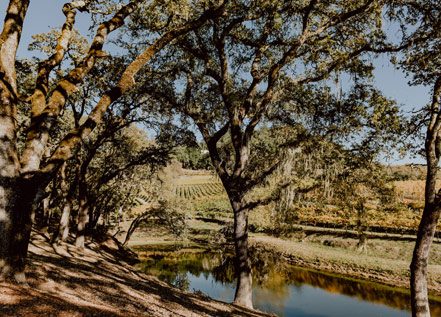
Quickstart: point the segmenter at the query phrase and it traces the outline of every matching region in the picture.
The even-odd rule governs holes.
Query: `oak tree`
[[[74,157],[82,141],[88,137],[95,127],[103,121],[105,113],[112,103],[131,90],[136,80],[136,76],[151,59],[158,52],[175,39],[194,29],[201,27],[206,21],[220,14],[223,10],[224,3],[187,3],[192,9],[185,17],[172,15],[165,4],[149,3],[139,0],[133,0],[122,5],[112,6],[110,1],[101,6],[110,9],[109,14],[100,19],[87,53],[55,83],[51,83],[51,73],[63,60],[71,39],[77,11],[85,11],[100,5],[100,1],[73,1],[65,4],[62,9],[66,18],[54,54],[39,64],[34,89],[28,98],[18,95],[15,61],[24,21],[30,1],[10,0],[0,38],[0,127],[0,177],[0,268],[2,277],[14,276],[17,281],[25,282],[24,269],[31,228],[31,209],[40,200],[45,188],[55,176],[64,162]],[[69,98],[74,94],[98,61],[108,55],[102,51],[109,34],[122,27],[126,19],[139,9],[149,11],[149,7],[162,9],[170,17],[168,27],[152,34],[148,39],[148,45],[144,45],[138,54],[126,66],[119,79],[99,99],[88,114],[86,120],[66,134],[46,159],[44,156],[49,140],[51,130],[56,127],[57,121]],[[29,120],[30,124],[25,133],[25,145],[20,154],[17,147],[18,127],[16,117],[18,103],[23,99],[30,104]],[[165,16],[157,16],[158,21]]]
[[[381,29],[383,1],[337,1],[325,4],[318,1],[280,1],[276,3],[264,0],[251,2],[243,1],[231,1],[226,7],[224,15],[218,16],[202,27],[187,34],[156,59],[156,76],[162,79],[156,86],[155,94],[158,99],[174,107],[184,120],[191,118],[205,141],[212,163],[224,186],[229,198],[234,215],[234,236],[236,255],[237,286],[234,303],[252,308],[252,280],[248,252],[248,214],[250,210],[245,201],[245,196],[272,170],[250,171],[252,152],[250,145],[257,128],[271,108],[279,106],[279,97],[286,94],[289,88],[327,80],[333,72],[368,71],[364,53],[371,51],[380,51],[383,34]],[[229,152],[220,152],[220,141],[224,138],[229,138]]]

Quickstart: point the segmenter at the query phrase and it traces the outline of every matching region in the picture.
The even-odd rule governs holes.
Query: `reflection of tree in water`
[[[253,276],[254,281],[257,285],[270,290],[280,298],[284,298],[289,296],[289,291],[288,287],[290,283],[287,283],[286,278],[286,266],[283,261],[280,261],[280,255],[270,252],[262,252],[256,248],[252,248],[250,252],[252,260]]]
[[[290,285],[285,278],[285,267],[280,259],[280,256],[276,257],[276,255],[268,252],[263,253],[254,248],[250,250],[252,260],[253,278],[254,286],[255,284],[254,297],[256,302],[267,303],[271,303],[272,311],[276,312],[278,316],[283,316],[284,309],[287,303],[290,299]]]
[[[218,253],[212,253],[202,252],[202,250],[192,250],[186,253],[185,249],[181,250],[169,250],[165,249],[159,251],[143,250],[141,254],[143,260],[140,266],[144,272],[157,276],[161,280],[179,288],[188,291],[190,283],[186,273],[190,273],[198,278],[201,274],[207,279],[214,268],[220,265],[222,255]]]
[[[182,290],[189,290],[190,283],[186,273],[183,273],[179,272],[176,276],[172,285]]]
[[[389,287],[370,282],[353,280],[329,274],[313,271],[292,266],[281,260],[279,254],[271,251],[254,248],[253,252],[253,256],[259,259],[253,262],[261,264],[256,268],[254,268],[253,273],[255,277],[263,286],[278,290],[286,289],[286,285],[296,285],[300,291],[302,284],[306,284],[323,289],[330,292],[347,295],[371,302],[377,303],[400,309],[410,310],[410,297],[407,292]],[[441,316],[441,303],[433,301],[431,305],[432,316]],[[275,271],[280,275],[276,278],[272,278]]]
[[[216,266],[214,266],[211,272],[215,280],[224,284],[228,283],[232,283],[236,280],[235,279],[234,258],[228,254],[222,254],[220,263]]]
[[[351,280],[331,275],[298,268],[292,268],[286,270],[288,282],[289,281],[295,280],[301,283],[305,283],[328,291],[334,293],[343,294],[347,295],[371,302],[377,303],[400,309],[410,310],[410,296],[407,292],[378,284],[364,281]],[[437,302],[431,303],[432,316],[441,316],[441,303]]]
[[[266,301],[270,301],[276,306],[283,306],[285,301],[290,295],[288,286],[295,287],[300,291],[302,284],[308,284],[333,293],[343,294],[362,299],[367,301],[384,304],[399,309],[410,309],[410,299],[408,294],[399,290],[373,283],[347,279],[337,276],[294,267],[280,259],[280,254],[259,248],[252,248],[249,255],[252,260],[253,276],[253,283],[260,288],[261,292],[256,292],[256,296],[261,296]],[[185,290],[189,290],[189,280],[186,272],[198,277],[202,274],[207,280],[210,273],[216,281],[225,284],[231,284],[235,281],[234,260],[231,251],[226,250],[215,252],[210,252],[199,249],[194,250],[175,250],[147,251],[142,252],[143,261],[142,266],[145,272],[154,275],[170,284]],[[432,316],[441,316],[441,306],[440,302],[434,302],[431,306]]]

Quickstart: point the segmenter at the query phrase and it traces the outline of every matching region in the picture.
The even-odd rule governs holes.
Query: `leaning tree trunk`
[[[425,190],[425,204],[418,232],[410,268],[411,272],[411,296],[412,316],[417,317],[429,317],[430,313],[428,296],[427,275],[428,264],[430,248],[435,234],[437,224],[440,217],[441,209],[441,201],[439,195],[436,191],[436,181],[441,153],[441,142],[440,138],[441,126],[441,119],[439,115],[441,92],[441,76],[435,84],[432,106],[432,111],[427,131],[425,143],[425,149],[427,165],[426,183]]]
[[[235,259],[235,266],[237,281],[237,285],[234,300],[234,304],[249,308],[253,308],[252,297],[252,277],[251,266],[248,251],[248,209],[243,208],[243,202],[241,196],[233,196],[230,199],[234,214],[234,229]]]
[[[125,246],[127,245],[131,237],[134,232],[145,219],[150,215],[150,211],[149,211],[139,215],[132,221],[126,234],[126,236],[122,245]]]
[[[411,264],[411,294],[412,316],[417,317],[430,317],[427,280],[427,272],[430,248],[436,231],[436,227],[440,216],[441,210],[436,194],[436,179],[438,160],[434,159],[433,161],[428,163],[428,168],[426,182],[426,190],[425,205],[421,221],[419,227]]]

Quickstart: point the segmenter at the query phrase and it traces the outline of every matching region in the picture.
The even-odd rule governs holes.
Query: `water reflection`
[[[409,316],[410,304],[408,292],[370,282],[347,279],[336,275],[322,273],[291,266],[280,260],[279,256],[266,251],[251,250],[254,283],[253,298],[256,307],[265,311],[276,313],[280,316],[314,317],[355,316],[354,312],[359,316]],[[223,250],[211,251],[195,248],[144,246],[137,250],[143,260],[141,264],[143,270],[170,284],[185,290],[199,290],[213,298],[225,301],[232,301],[234,294],[234,268],[232,254]],[[434,300],[431,304],[432,316],[441,316],[441,303]]]

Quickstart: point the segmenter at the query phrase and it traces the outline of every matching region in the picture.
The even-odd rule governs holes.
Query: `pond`
[[[292,266],[280,260],[276,254],[252,250],[253,282],[253,301],[255,308],[281,316],[288,317],[343,317],[347,316],[368,317],[395,317],[410,316],[409,295],[407,291],[393,288],[375,283],[345,278],[336,275],[324,273]],[[209,251],[199,248],[193,248],[177,246],[143,246],[136,249],[142,261],[140,266],[146,273],[151,274],[172,285],[188,291],[200,292],[214,299],[229,302],[233,301],[235,288],[233,258],[230,253],[223,251]],[[441,316],[441,302],[431,302],[432,316]]]

